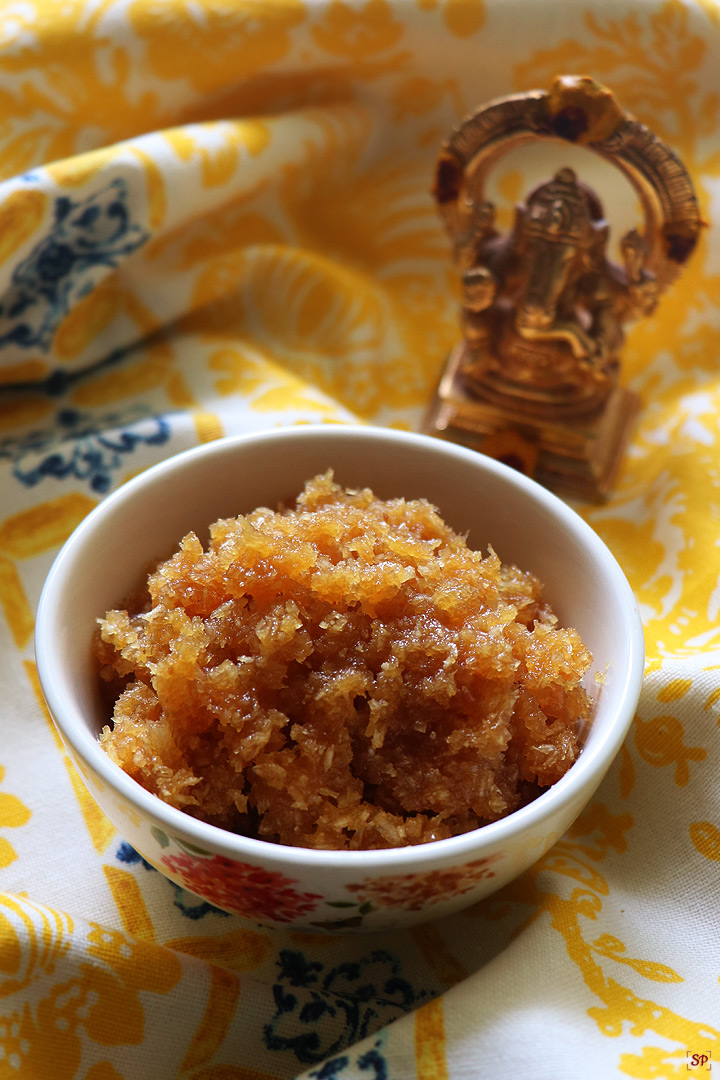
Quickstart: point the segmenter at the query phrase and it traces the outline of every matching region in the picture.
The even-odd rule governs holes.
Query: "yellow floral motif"
[[[568,878],[600,895],[607,895],[609,891],[606,880],[598,870],[580,857],[572,845],[559,841],[541,861],[543,866],[548,870]]]
[[[662,715],[644,722],[639,716],[635,722],[634,732],[635,744],[643,760],[649,764],[660,768],[675,765],[674,779],[676,784],[681,787],[686,786],[690,778],[689,761],[699,762],[706,759],[707,751],[700,747],[689,747],[684,744],[684,729],[682,723],[673,715]]]
[[[28,188],[12,192],[5,200],[0,208],[0,266],[35,233],[45,216],[48,199],[45,193],[36,189]]]
[[[223,185],[229,182],[237,169],[243,148],[252,156],[258,155],[267,146],[269,139],[269,128],[264,122],[256,120],[242,122],[189,125],[163,133],[166,139],[181,160],[187,162],[199,160],[204,188],[208,188]]]
[[[87,351],[95,346],[97,340],[116,320],[123,319],[130,323],[132,336],[145,336],[160,328],[156,318],[133,292],[121,286],[115,278],[110,277],[77,302],[60,324],[54,336],[53,347],[59,359],[79,362]],[[170,346],[164,344],[155,346],[150,349],[153,354],[171,355]]]
[[[97,1046],[140,1045],[145,1036],[145,1004],[149,994],[167,994],[183,975],[180,962],[172,952],[133,941],[117,931],[91,923],[84,935],[54,913],[17,899],[0,897],[0,915],[3,921],[2,947],[5,953],[0,968],[0,996],[7,998],[0,1022],[1,1061],[9,1063],[17,1080],[35,1080],[39,1077],[51,1077],[55,1080],[71,1080],[77,1075],[83,1053],[83,1035]],[[32,983],[32,999],[14,1001],[10,996]],[[27,966],[20,984],[17,975],[21,956]]]
[[[110,278],[79,300],[59,326],[54,337],[54,346],[59,357],[79,365],[86,361],[101,335],[109,335],[117,326],[124,335],[129,331],[132,338],[150,336],[148,341],[134,352],[130,361],[120,369],[112,367],[84,380],[71,396],[72,404],[87,408],[111,404],[161,387],[173,406],[191,409],[198,405],[182,372],[176,362],[173,346],[158,335],[150,337],[161,327],[158,319],[136,294]]]
[[[80,493],[71,493],[10,516],[0,523],[0,602],[17,647],[23,649],[31,638],[34,620],[16,565],[17,561],[32,558],[56,547],[64,542],[76,526],[96,503]]]
[[[697,822],[690,825],[690,836],[693,844],[700,854],[712,861],[720,862],[720,829],[710,822]]]
[[[147,153],[137,147],[133,147],[133,152],[140,161],[144,169],[147,189],[148,219],[151,229],[156,230],[164,223],[167,207],[166,181],[156,161]]]
[[[481,29],[485,22],[486,13],[484,0],[440,0],[440,4],[444,23],[448,30],[457,37],[464,38],[471,37]],[[438,6],[438,0],[418,0],[419,6],[426,10],[435,10]]]
[[[472,38],[479,30],[485,26],[485,0],[445,0],[443,11],[443,17],[448,30],[458,38]]]
[[[675,599],[674,568],[669,564],[666,543],[666,537],[649,507],[645,512],[646,520],[641,523],[619,516],[607,517],[599,513],[589,515],[595,528],[620,561],[648,617],[660,619],[671,610]]]
[[[619,1060],[619,1068],[623,1073],[641,1080],[654,1080],[659,1077],[665,1080],[684,1080],[688,1075],[689,1054],[700,1053],[700,1049],[689,1052],[686,1048],[670,1051],[660,1047],[646,1047],[642,1048],[641,1053],[637,1055],[621,1054]]]
[[[445,298],[455,283],[447,259],[447,245],[426,189],[421,162],[399,163],[395,157],[358,169],[354,166],[370,134],[366,116],[359,109],[345,109],[310,117],[314,152],[299,163],[286,164],[277,178],[290,236],[257,208],[262,192],[254,190],[190,223],[183,231],[152,240],[147,253],[158,272],[193,271],[192,314],[183,317],[182,327],[210,337],[230,334],[241,338],[262,354],[270,352],[287,370],[363,416],[377,418],[381,410],[416,408],[429,396],[441,363],[457,334],[457,321]],[[280,127],[272,139],[280,142]]]
[[[20,426],[24,423],[30,422],[50,412],[52,407],[47,403],[31,398],[13,401],[11,405],[6,403],[0,407],[0,430],[5,427]],[[4,364],[0,372],[0,386],[31,382],[41,380],[45,377],[48,371],[48,364],[40,358],[32,358],[16,363]]]
[[[33,614],[27,599],[20,576],[14,561],[0,553],[0,603],[9,626],[15,643],[18,648],[23,648],[30,641],[33,632],[34,622]]]
[[[720,687],[718,687],[709,694],[704,705],[704,711],[707,711],[713,707],[720,699]],[[720,725],[720,720],[718,722]]]
[[[601,962],[609,960],[631,968],[636,974],[653,982],[672,983],[682,981],[685,976],[664,964],[626,956],[626,944],[611,935],[601,935],[589,941],[584,936],[585,926],[597,921],[602,911],[602,897],[609,894],[607,883],[596,871],[594,882],[572,890],[568,898],[553,889],[550,873],[559,870],[563,876],[576,877],[573,873],[568,874],[567,859],[558,860],[554,848],[530,870],[495,897],[478,905],[478,910],[487,909],[491,919],[499,904],[508,903],[529,907],[530,914],[522,926],[527,926],[544,914],[549,917],[552,928],[563,938],[569,958],[577,967],[588,989],[602,1004],[588,1008],[588,1016],[595,1021],[603,1035],[615,1038],[626,1031],[638,1037],[653,1033],[664,1042],[675,1044],[681,1049],[675,1050],[644,1046],[637,1054],[621,1054],[621,1070],[640,1079],[673,1074],[650,1070],[648,1063],[656,1063],[677,1057],[687,1064],[686,1050],[690,1046],[694,1051],[717,1054],[720,1047],[720,1031],[708,1024],[687,1019],[671,1009],[644,998],[605,973]]]
[[[199,443],[211,442],[224,436],[224,428],[221,420],[216,414],[208,412],[204,410],[194,410],[192,414],[193,422]]]
[[[680,699],[686,695],[692,687],[692,679],[677,679],[673,680],[661,688],[656,695],[658,701],[665,703]]]
[[[473,37],[484,26],[486,14],[484,0],[445,0],[443,7],[443,16],[446,27],[454,35],[461,38]]]
[[[96,852],[100,854],[104,852],[115,833],[115,829],[92,797],[79,775],[80,769],[87,778],[87,774],[79,759],[76,767],[67,753],[45,704],[36,665],[33,661],[24,661],[23,665],[41,711],[44,716],[47,726],[52,734],[57,750],[61,753],[71,785]]]
[[[446,1051],[446,1034],[443,1003],[441,998],[427,1003],[418,1009],[414,1015],[415,1060],[417,1080],[449,1080],[449,1074]]]
[[[106,1022],[100,1007],[87,1018],[86,1027],[89,1035],[101,1044],[111,1038],[112,1044],[142,1042],[144,1025],[144,1010],[139,997],[140,992],[166,994],[176,985],[182,974],[180,962],[169,950],[159,949],[134,940],[117,931],[91,923],[86,946],[87,955],[98,963],[91,965],[80,965],[84,980],[89,989],[94,989],[101,1003],[111,1001],[123,1019],[120,1024],[115,1017],[111,1036],[104,1030]]]
[[[247,79],[282,59],[288,53],[291,43],[291,32],[306,18],[301,0],[279,0],[271,5],[255,0],[217,0],[211,5],[198,6],[190,0],[135,0],[128,9],[134,31],[145,44],[153,70],[164,79],[188,79],[197,90],[208,92],[233,84],[238,68],[238,56],[242,55],[243,78]]]
[[[109,1061],[103,1062],[99,1062],[92,1066],[87,1073],[86,1080],[125,1080]]]
[[[394,18],[390,4],[385,0],[366,0],[358,6],[338,0],[331,0],[323,19],[312,30],[313,39],[321,49],[358,63],[391,49],[398,44],[404,33],[404,26]]]
[[[609,848],[623,854],[629,845],[625,834],[634,826],[634,818],[629,814],[613,814],[604,803],[594,802],[587,807],[567,832],[567,836],[570,841],[581,841],[582,850],[591,858],[596,861],[604,860]]]
[[[286,168],[282,182],[283,197],[288,204],[299,246],[326,253],[341,263],[372,273],[386,285],[391,284],[395,274],[408,275],[410,265],[419,274],[436,276],[439,264],[444,269],[449,260],[449,243],[442,231],[427,192],[427,179],[420,159],[399,162],[395,155],[374,163],[371,169],[356,172],[351,166],[360,149],[355,141],[364,131],[360,127],[357,134],[336,137],[326,129],[326,140],[309,163]],[[319,205],[316,192],[318,185],[327,193]],[[447,303],[447,292],[443,290],[440,297]]]
[[[0,791],[0,828],[16,828],[24,825],[31,819],[31,812],[17,796]],[[17,858],[16,852],[8,840],[0,835],[0,869],[6,867]],[[0,782],[4,779],[5,769],[0,765]]]
[[[242,309],[235,303],[233,324],[226,325],[273,351],[295,374],[323,390],[361,416],[376,419],[384,409],[418,408],[429,396],[444,358],[457,335],[457,320],[446,300],[450,281],[446,244],[415,163],[400,166],[394,161],[384,161],[355,177],[347,172],[356,147],[336,142],[328,131],[327,141],[307,167],[287,167],[281,181],[296,240],[295,247],[265,248],[249,253],[243,264]],[[312,185],[320,185],[328,195],[319,201]]]
[[[426,76],[415,75],[399,83],[394,91],[392,99],[395,111],[393,120],[399,127],[408,117],[432,115],[448,98],[452,101],[456,116],[462,116],[465,110],[464,105],[458,98],[456,84],[451,80],[436,81]]]
[[[224,207],[223,213],[209,214],[195,221],[181,232],[152,243],[148,254],[153,260],[159,273],[194,269],[194,282],[190,310],[180,323],[183,330],[201,333],[206,339],[235,333],[242,327],[243,306],[238,297],[239,285],[246,273],[249,254],[255,246],[281,244],[282,236],[276,226],[261,215],[248,211],[245,206]]]
[[[129,52],[118,40],[109,50],[101,35],[96,35],[97,25],[109,3],[105,0],[88,10],[86,5],[74,0],[62,4],[32,3],[16,5],[12,17],[2,20],[6,36],[0,56],[0,72],[5,74],[0,92],[0,112],[7,120],[0,133],[0,180],[17,175],[37,166],[69,158],[77,153],[113,144],[138,133],[167,126],[168,116],[161,113],[156,95],[148,91],[136,94],[127,91],[133,75]]]
[[[137,881],[132,873],[111,865],[103,866],[105,877],[119,912],[124,930],[136,940],[151,942],[155,942],[155,929]]]
[[[246,929],[236,929],[223,934],[205,937],[190,937],[176,938],[165,942],[166,946],[178,952],[190,955],[216,965],[238,972],[251,971],[260,966],[274,950],[274,943],[269,935],[258,931]]]
[[[270,361],[264,361],[254,356],[246,355],[236,348],[225,347],[214,351],[208,359],[208,367],[219,375],[215,382],[218,392],[225,396],[237,394],[249,396],[266,384],[268,379],[283,379],[287,377],[281,368]]]
[[[245,355],[236,349],[224,348],[213,353],[208,362],[209,369],[223,374],[216,382],[217,390],[224,395],[237,393],[245,396],[254,410],[261,412],[281,411],[293,409],[329,413],[334,411],[335,406],[309,391],[306,383],[286,371],[271,360]]]
[[[157,389],[162,389],[172,405],[182,408],[194,408],[197,402],[183,374],[176,365],[172,348],[167,342],[159,341],[145,347],[145,352],[126,364],[122,369],[99,374],[82,383],[72,398],[73,403],[85,407],[95,407],[116,402]]]
[[[221,1046],[234,1018],[240,997],[240,982],[235,972],[249,971],[259,966],[273,950],[273,942],[268,936],[251,930],[235,930],[223,935],[174,939],[166,943],[169,949],[194,956],[210,964],[210,991],[205,1010],[181,1066],[180,1075],[211,1080],[215,1073],[211,1067],[207,1072],[203,1069]],[[227,1080],[272,1080],[262,1074],[239,1068],[227,1073]],[[219,1080],[224,1075],[218,1070]]]
[[[242,198],[237,197],[217,210],[211,210],[187,223],[181,228],[151,240],[146,249],[146,257],[156,263],[158,272],[196,271],[195,302],[202,306],[222,300],[228,293],[236,291],[243,269],[244,249],[263,244],[281,244],[284,238],[282,230],[267,217],[248,207],[249,196]],[[214,267],[225,271],[220,285],[210,277],[207,284],[201,284]]]
[[[113,146],[105,146],[57,161],[53,161],[45,166],[45,173],[58,184],[64,187],[81,187],[86,184],[104,169],[108,168],[117,161],[117,148]]]
[[[0,549],[19,559],[33,557],[61,544],[84,516],[94,507],[96,501],[78,493],[70,493],[53,500],[39,504],[6,519],[0,526]]]
[[[204,1015],[182,1062],[180,1071],[181,1075],[199,1075],[195,1070],[207,1064],[222,1044],[235,1013],[240,995],[240,985],[238,977],[234,973],[214,966],[211,970],[211,983],[210,992]]]
[[[360,275],[347,270],[338,271],[329,260],[308,252],[302,254],[282,249],[257,253],[251,258],[241,295],[244,333],[262,351],[280,358],[295,377],[310,383],[361,414],[371,413],[381,403],[389,375],[382,373],[380,346],[389,320],[379,289]],[[394,372],[401,389],[403,381],[401,372]],[[374,369],[377,364],[378,383],[373,382]],[[409,378],[411,365],[406,361]]]
[[[605,934],[592,941],[592,948],[597,954],[614,960],[619,963],[627,965],[646,978],[660,982],[680,982],[684,981],[682,976],[666,965],[649,961],[641,960],[625,956],[626,948],[624,943],[611,935]]]
[[[476,906],[473,912],[491,920],[508,916],[514,905],[529,908],[529,914],[511,936],[515,937],[545,914],[556,932],[562,936],[570,959],[577,967],[588,989],[601,1004],[587,1009],[603,1034],[614,1038],[625,1032],[640,1037],[651,1033],[679,1049],[642,1046],[637,1053],[621,1053],[619,1061],[621,1071],[638,1078],[679,1076],[668,1062],[677,1059],[686,1067],[688,1046],[695,1052],[717,1053],[720,1048],[720,1032],[708,1024],[692,1021],[661,1005],[644,998],[604,971],[603,960],[627,967],[641,977],[657,984],[684,982],[686,975],[659,961],[629,956],[624,941],[609,933],[593,937],[585,932],[601,916],[604,898],[611,894],[605,876],[577,856],[597,862],[604,861],[611,849],[622,854],[627,848],[625,835],[632,823],[630,815],[613,815],[603,803],[592,803],[569,832],[569,839],[558,842],[531,870],[492,897]],[[704,856],[720,861],[720,830],[706,821],[690,827],[693,843]],[[582,885],[572,889],[568,898],[551,878],[554,873]]]
[[[67,916],[47,910],[15,897],[0,892],[0,1000],[8,998],[12,995],[26,991],[36,979],[38,967],[52,971],[68,952],[73,925],[72,920]],[[26,940],[29,944],[27,950],[22,946]],[[4,1005],[0,1013],[7,1013]]]

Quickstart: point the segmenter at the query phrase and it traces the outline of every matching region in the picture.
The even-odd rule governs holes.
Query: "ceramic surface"
[[[644,657],[642,627],[633,595],[619,566],[597,535],[558,498],[505,466],[443,441],[384,429],[331,426],[307,426],[214,442],[171,458],[125,484],[87,516],[60,552],[44,587],[37,618],[36,647],[40,678],[50,712],[91,793],[119,831],[145,859],[174,881],[217,906],[271,926],[351,932],[406,926],[458,910],[496,891],[542,855],[583,810],[621,746],[639,697]],[[596,659],[586,683],[598,703],[581,757],[560,782],[534,802],[504,819],[469,834],[416,847],[368,852],[308,851],[236,836],[185,815],[146,792],[109,760],[96,739],[106,719],[100,701],[90,645],[97,619],[137,585],[142,568],[173,549],[191,528],[204,540],[211,521],[294,498],[308,478],[331,467],[344,486],[371,486],[379,497],[428,497],[457,531],[467,532],[470,545],[484,550],[491,543],[500,557],[538,575],[562,624],[576,626]]]

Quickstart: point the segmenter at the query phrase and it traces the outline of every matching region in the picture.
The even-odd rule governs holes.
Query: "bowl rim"
[[[42,589],[36,617],[35,648],[39,680],[49,712],[66,746],[113,791],[173,837],[183,838],[191,845],[241,862],[246,859],[287,868],[329,868],[369,872],[412,866],[416,871],[426,864],[482,856],[484,851],[495,852],[528,826],[538,827],[574,801],[587,782],[596,789],[619,750],[632,721],[642,685],[645,651],[642,623],[636,599],[622,569],[604,542],[579,514],[552,492],[510,467],[473,450],[431,436],[370,425],[307,424],[229,436],[183,450],[147,468],[110,493],[83,519],[57,553]],[[352,850],[299,848],[236,834],[196,819],[150,793],[111,760],[89,728],[76,704],[64,700],[57,654],[52,647],[52,630],[57,624],[63,584],[76,559],[76,552],[93,532],[97,523],[170,472],[174,472],[201,457],[211,458],[269,440],[318,438],[397,441],[468,462],[495,475],[547,509],[568,527],[601,565],[622,606],[629,645],[615,714],[601,738],[584,750],[564,776],[532,802],[505,817],[458,836],[402,847]]]

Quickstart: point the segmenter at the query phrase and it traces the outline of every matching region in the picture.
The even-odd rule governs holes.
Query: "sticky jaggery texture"
[[[212,524],[207,550],[191,532],[174,555],[151,572],[142,598],[101,618],[96,650],[102,676],[116,699],[111,724],[99,736],[107,753],[144,787],[172,805],[213,824],[274,842],[305,847],[363,849],[417,844],[465,832],[509,813],[564,775],[579,753],[578,732],[590,715],[591,703],[580,682],[592,659],[574,629],[560,629],[535,577],[469,548],[427,501],[378,500],[370,490],[343,491],[329,472],[308,482],[292,508],[266,509]]]

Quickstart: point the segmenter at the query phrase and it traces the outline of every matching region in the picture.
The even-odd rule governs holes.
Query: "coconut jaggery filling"
[[[576,631],[559,627],[535,577],[471,549],[427,501],[378,500],[370,490],[343,491],[329,472],[308,482],[292,508],[266,509],[212,524],[207,550],[191,532],[174,555],[150,574],[143,597],[101,619],[95,652],[114,703],[112,722],[99,736],[106,751],[134,779],[168,803],[214,825],[283,844],[321,848],[367,849],[417,844],[462,833],[506,815],[559,779],[578,757],[578,732],[590,715],[591,702],[580,682],[592,659]]]

